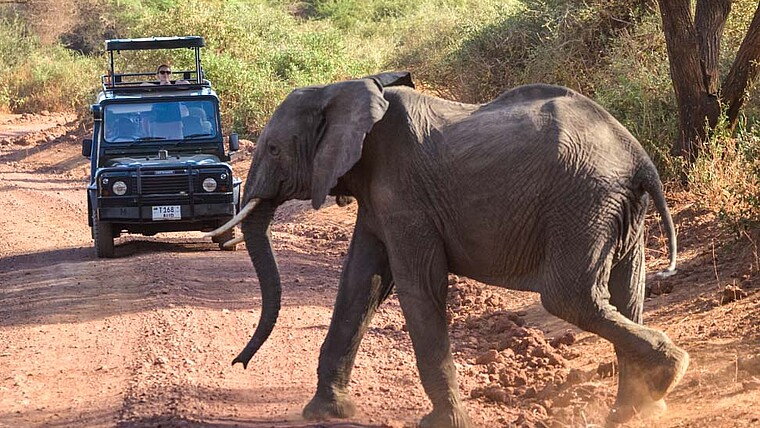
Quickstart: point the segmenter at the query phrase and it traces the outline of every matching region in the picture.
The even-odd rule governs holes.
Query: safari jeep
[[[237,134],[230,134],[227,153],[220,127],[219,100],[209,81],[204,79],[200,61],[200,48],[204,46],[204,38],[196,36],[106,40],[105,45],[110,61],[109,73],[101,77],[102,89],[90,110],[94,118],[93,136],[83,141],[82,154],[91,160],[91,179],[87,190],[89,223],[97,257],[114,257],[114,239],[125,233],[153,235],[159,232],[186,231],[209,231],[228,221],[239,209],[240,179],[234,177],[228,161],[239,145]],[[195,54],[195,69],[172,72],[172,79],[182,84],[158,85],[155,79],[155,70],[137,73],[117,73],[114,67],[114,52],[155,49],[193,49]],[[213,240],[223,248],[222,244],[234,238],[234,230]]]

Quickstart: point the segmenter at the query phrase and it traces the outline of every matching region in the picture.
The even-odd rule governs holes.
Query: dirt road
[[[355,217],[355,206],[310,210],[307,204],[293,203],[279,210],[273,230],[274,242],[283,280],[283,309],[273,334],[246,370],[229,364],[249,338],[258,319],[260,303],[258,284],[246,252],[221,252],[199,233],[167,234],[150,238],[126,235],[117,241],[117,259],[95,259],[86,218],[85,189],[88,171],[79,145],[86,132],[65,115],[0,116],[0,427],[409,427],[431,409],[417,376],[412,350],[396,298],[382,306],[360,348],[351,388],[360,413],[351,420],[308,423],[299,414],[314,392],[319,348],[328,328],[339,272]],[[609,344],[572,328],[542,311],[535,295],[485,287],[468,279],[452,277],[450,299],[451,329],[462,394],[474,422],[480,427],[521,426],[599,426],[614,398],[613,353]],[[686,194],[671,196],[681,244],[680,275],[655,286],[673,291],[647,301],[647,323],[660,327],[692,354],[692,364],[682,384],[669,396],[669,412],[656,422],[633,420],[631,427],[738,427],[760,425],[760,304],[757,237],[750,235],[736,242],[719,231],[713,215],[697,211]],[[664,262],[654,220],[649,240],[651,271]],[[233,166],[243,176],[250,159],[243,155]]]

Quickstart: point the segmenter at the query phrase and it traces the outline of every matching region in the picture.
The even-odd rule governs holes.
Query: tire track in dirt
[[[59,323],[31,322],[24,326],[9,326],[4,323],[0,327],[0,355],[12,355],[14,358],[2,358],[3,370],[14,374],[0,381],[0,408],[4,410],[0,416],[0,425],[32,427],[37,426],[113,426],[114,416],[112,410],[121,400],[121,393],[126,373],[126,364],[123,358],[128,353],[135,336],[131,325],[118,317],[97,320]]]
[[[17,233],[8,233],[0,242],[0,258],[18,254],[24,254],[60,248],[61,244],[60,240],[64,240],[64,245],[72,247],[85,245],[89,237],[89,231],[86,218],[86,203],[80,189],[85,185],[77,180],[63,180],[55,176],[41,176],[33,174],[4,173],[0,169],[0,183],[4,184],[0,191],[0,210],[4,215],[0,215],[0,229]],[[0,266],[0,272],[8,267]],[[55,235],[55,240],[50,239],[51,235]]]
[[[132,351],[131,371],[128,386],[125,392],[122,406],[118,416],[120,426],[137,426],[143,423],[159,424],[176,420],[179,415],[178,407],[183,397],[182,391],[186,388],[188,383],[183,374],[192,361],[184,357],[184,343],[180,343],[182,332],[176,325],[180,316],[179,310],[160,310],[142,314],[138,340],[136,346]]]

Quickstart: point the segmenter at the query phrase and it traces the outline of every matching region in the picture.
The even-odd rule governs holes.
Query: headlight
[[[214,178],[210,177],[208,177],[203,180],[202,185],[203,189],[207,192],[212,192],[216,190],[217,186],[217,182]]]
[[[122,196],[127,193],[128,187],[125,182],[121,181],[117,181],[113,183],[112,189],[113,193],[119,196]]]

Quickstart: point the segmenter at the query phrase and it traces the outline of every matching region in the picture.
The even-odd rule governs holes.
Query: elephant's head
[[[235,218],[210,235],[219,235],[241,221],[245,242],[259,279],[262,295],[261,319],[251,340],[233,363],[240,362],[245,366],[268,337],[275,325],[280,307],[281,287],[278,268],[271,247],[269,228],[275,210],[282,202],[293,199],[310,200],[315,210],[321,207],[330,191],[342,176],[356,164],[360,158],[365,137],[386,112],[389,103],[383,97],[383,87],[398,85],[413,86],[409,73],[386,73],[328,85],[295,89],[277,108],[258,139],[251,167],[246,181],[243,202],[245,206]]]

